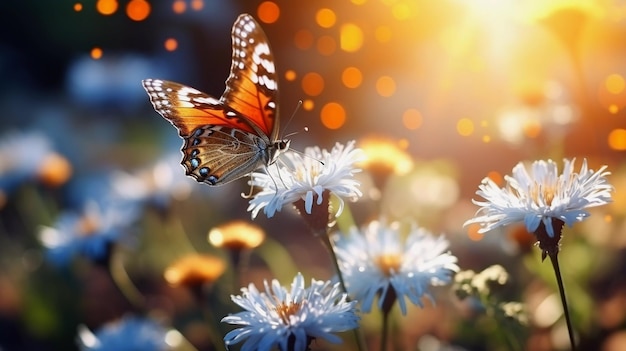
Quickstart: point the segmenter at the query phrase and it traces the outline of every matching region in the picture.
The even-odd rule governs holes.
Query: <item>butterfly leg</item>
[[[281,174],[280,169],[276,163],[275,164],[275,165],[278,171],[277,173],[280,180],[284,187],[287,188],[287,186],[283,179],[282,178]],[[278,189],[277,185],[274,179],[272,178],[273,182],[274,181],[276,189]]]
[[[244,199],[248,199],[252,198],[254,189],[254,186],[252,182],[252,172],[250,175],[250,179],[249,183],[250,185],[250,189],[248,193],[249,194],[241,193],[241,195]]]

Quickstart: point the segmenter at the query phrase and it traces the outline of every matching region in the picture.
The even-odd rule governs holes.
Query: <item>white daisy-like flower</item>
[[[364,312],[369,312],[376,296],[378,296],[378,304],[381,310],[388,296],[397,298],[403,315],[407,310],[405,296],[411,303],[423,307],[422,298],[426,297],[434,301],[427,289],[431,286],[448,284],[454,272],[458,272],[457,258],[448,252],[449,243],[443,236],[435,237],[427,230],[412,224],[408,235],[404,236],[400,224],[396,222],[388,224],[383,221],[373,221],[360,231],[353,227],[347,235],[334,235],[336,245],[335,249],[348,293],[361,303],[361,307]]]
[[[613,188],[605,177],[611,173],[604,170],[608,167],[603,166],[597,171],[589,170],[585,159],[579,172],[575,173],[574,166],[575,159],[571,160],[564,159],[563,173],[559,174],[556,163],[551,160],[546,161],[542,160],[533,162],[529,173],[522,162],[518,163],[513,169],[512,176],[505,176],[506,185],[501,188],[489,178],[484,178],[476,194],[483,197],[485,201],[471,200],[480,207],[475,217],[465,222],[464,226],[472,224],[480,224],[479,233],[484,233],[498,227],[517,222],[524,222],[528,232],[533,233],[538,229],[539,225],[543,223],[550,237],[555,237],[552,219],[558,219],[570,226],[574,223],[584,219],[590,214],[584,209],[606,204],[611,201],[611,192]]]
[[[81,255],[97,262],[106,262],[110,253],[110,245],[114,243],[127,244],[134,242],[132,235],[128,235],[131,230],[132,224],[138,219],[139,209],[134,203],[114,201],[104,201],[100,203],[92,201],[86,203],[81,213],[69,212],[61,214],[53,227],[41,226],[39,234],[40,240],[47,249],[46,255],[50,262],[59,266],[68,265],[75,256]]]
[[[242,288],[242,295],[231,297],[234,302],[246,310],[223,318],[222,322],[241,326],[225,335],[224,340],[227,347],[244,341],[241,350],[247,350],[268,351],[277,346],[281,351],[294,350],[307,350],[309,343],[315,338],[321,338],[333,343],[341,343],[341,338],[333,334],[357,328],[358,324],[358,317],[355,310],[356,301],[347,302],[347,294],[342,292],[339,283],[333,284],[329,281],[319,281],[312,279],[310,287],[305,288],[304,279],[300,272],[294,279],[289,290],[281,286],[277,280],[273,280],[270,284],[265,280],[265,291],[261,292],[252,283],[246,288]]]
[[[263,189],[250,200],[248,210],[252,212],[252,217],[255,218],[262,209],[268,218],[273,216],[276,212],[281,210],[284,205],[301,200],[305,201],[305,210],[310,215],[314,204],[321,205],[324,191],[328,191],[336,195],[340,200],[338,215],[342,211],[344,198],[354,201],[363,194],[359,189],[359,184],[352,176],[361,170],[354,165],[364,159],[364,155],[360,149],[354,147],[355,142],[351,141],[345,145],[338,143],[329,151],[315,147],[306,148],[303,154],[289,151],[284,154],[275,166],[266,167],[268,173],[256,172],[251,173],[251,185],[262,188]]]

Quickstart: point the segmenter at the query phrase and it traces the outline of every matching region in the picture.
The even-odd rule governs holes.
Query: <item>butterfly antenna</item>
[[[299,100],[293,112],[283,128],[285,131],[294,118],[298,110],[299,110],[303,103],[302,100]],[[291,133],[289,134],[284,136],[284,138],[285,138],[298,133]]]
[[[289,150],[300,155],[304,157],[312,159],[318,162],[323,166],[326,164],[321,160],[306,154],[305,153],[298,150],[292,149]]]

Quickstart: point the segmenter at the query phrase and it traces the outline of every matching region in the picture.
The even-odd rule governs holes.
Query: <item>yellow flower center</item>
[[[317,166],[318,161],[314,163],[312,163],[311,167],[297,167],[295,171],[295,177],[297,180],[302,182],[308,179],[312,179],[314,182],[321,173],[321,166]]]
[[[388,277],[400,271],[400,269],[402,262],[402,255],[396,254],[383,254],[385,255],[378,256],[375,260],[381,271]]]
[[[98,216],[91,214],[87,214],[76,223],[76,230],[79,235],[87,237],[92,235],[96,233],[101,227],[101,222]]]
[[[284,303],[279,304],[276,308],[276,312],[277,312],[281,319],[286,325],[290,324],[290,317],[300,311],[302,307],[305,303],[305,301],[303,301],[299,303],[292,303],[282,304]]]
[[[556,186],[552,185],[548,186],[545,184],[541,184],[535,183],[533,187],[530,190],[530,195],[534,202],[539,205],[539,204],[544,203],[548,206],[550,206],[556,194]]]

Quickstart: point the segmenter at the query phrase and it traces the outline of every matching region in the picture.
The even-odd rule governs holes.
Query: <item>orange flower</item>
[[[252,249],[257,247],[265,240],[265,233],[260,227],[244,221],[236,220],[214,228],[209,232],[208,237],[209,242],[214,246],[220,248],[225,248],[229,250],[238,251],[246,249]]]
[[[167,267],[164,273],[165,280],[170,284],[176,286],[195,286],[207,283],[213,283],[223,274],[226,268],[226,263],[221,259],[214,256],[199,254],[191,254],[178,259]]]

